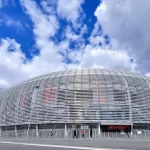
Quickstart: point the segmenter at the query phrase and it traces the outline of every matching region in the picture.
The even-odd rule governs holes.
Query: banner
[[[51,89],[47,86],[46,85],[43,93],[43,100],[44,104],[46,104],[48,99],[50,102],[50,99],[53,103],[56,99],[56,85],[52,85]]]
[[[43,103],[46,104],[48,99],[49,100],[50,100],[51,92],[50,88],[49,90],[47,86],[46,85],[43,93]]]

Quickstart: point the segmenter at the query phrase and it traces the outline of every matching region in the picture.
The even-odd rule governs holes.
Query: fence
[[[98,129],[93,129],[92,132],[92,138],[97,138],[95,139],[102,138],[116,138],[131,139],[150,139],[150,130],[132,130],[132,133],[118,132],[101,132],[99,136],[98,133]],[[43,129],[38,131],[38,136],[35,129],[31,129],[33,130],[29,130],[28,134],[27,131],[28,130],[8,131],[2,131],[0,137],[4,139],[4,138],[8,139],[13,138],[51,138],[50,134],[50,130],[48,129]],[[73,137],[73,131],[72,129],[68,129],[67,131],[67,135],[65,135],[65,129],[54,129],[52,138],[69,138],[69,139]],[[90,138],[90,133],[88,129],[86,129],[84,138]],[[77,129],[77,136],[78,138],[82,138],[81,131],[81,129]]]

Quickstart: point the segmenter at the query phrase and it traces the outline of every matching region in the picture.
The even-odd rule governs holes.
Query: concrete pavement
[[[5,140],[0,139],[0,150],[35,150],[33,149],[38,150],[67,150],[71,149],[73,150],[78,149],[97,150],[120,150],[120,149],[125,150],[150,150],[150,141],[148,140],[140,140],[122,139],[73,139],[75,140],[71,139],[31,139],[25,140],[27,139],[21,139]]]

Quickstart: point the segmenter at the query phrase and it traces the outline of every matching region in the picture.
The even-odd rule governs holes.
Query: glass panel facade
[[[103,122],[107,121],[111,123],[121,122],[140,123],[150,123],[150,79],[147,77],[133,73],[121,71],[100,69],[85,69],[65,71],[61,72],[57,72],[36,77],[27,81],[0,92],[0,125],[3,126],[18,124],[27,124],[31,121],[31,124],[42,123],[46,123],[59,122],[63,123],[65,122],[72,123]]]

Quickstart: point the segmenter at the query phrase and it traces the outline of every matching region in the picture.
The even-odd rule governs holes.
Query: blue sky
[[[114,1],[106,0],[102,1],[98,0],[28,0],[30,1],[22,0],[0,0],[0,68],[1,72],[0,77],[0,89],[5,88],[35,76],[50,72],[62,70],[82,68],[104,68],[117,69],[131,71],[135,71],[146,75],[150,75],[149,67],[150,63],[149,58],[149,26],[150,22],[146,15],[149,8],[149,1],[140,2],[136,3],[135,0],[131,1],[127,0],[112,0]],[[139,14],[139,9],[141,10]]]
[[[6,4],[0,10],[0,17],[2,18],[2,22],[0,28],[0,34],[1,38],[8,38],[6,37],[12,38],[16,40],[16,42],[21,44],[21,48],[22,50],[25,54],[27,58],[28,59],[32,59],[34,53],[38,54],[38,49],[36,49],[35,46],[35,41],[33,31],[33,24],[29,16],[25,13],[20,4],[19,1],[13,1],[15,2],[14,5],[12,3],[8,4]],[[86,41],[87,44],[88,42],[88,38],[90,35],[94,27],[94,25],[96,21],[96,17],[94,16],[94,12],[99,4],[100,4],[100,0],[87,0],[89,1],[85,1],[81,6],[85,14],[86,14],[83,19],[83,23],[87,24],[88,26],[88,30],[84,37]],[[61,26],[58,33],[57,34],[54,38],[60,42],[61,40],[60,35],[63,34],[63,28],[64,28],[69,24],[70,26],[72,25],[65,21],[66,20],[59,19],[59,22]],[[76,30],[74,30],[76,34],[79,34],[80,33],[80,29]],[[40,4],[40,2],[42,1],[38,0],[36,2],[39,7],[41,7]],[[72,42],[70,46],[70,47],[74,47],[75,42]],[[32,53],[33,48],[35,50],[37,51],[33,51],[33,55]],[[10,25],[9,23],[10,21]]]

